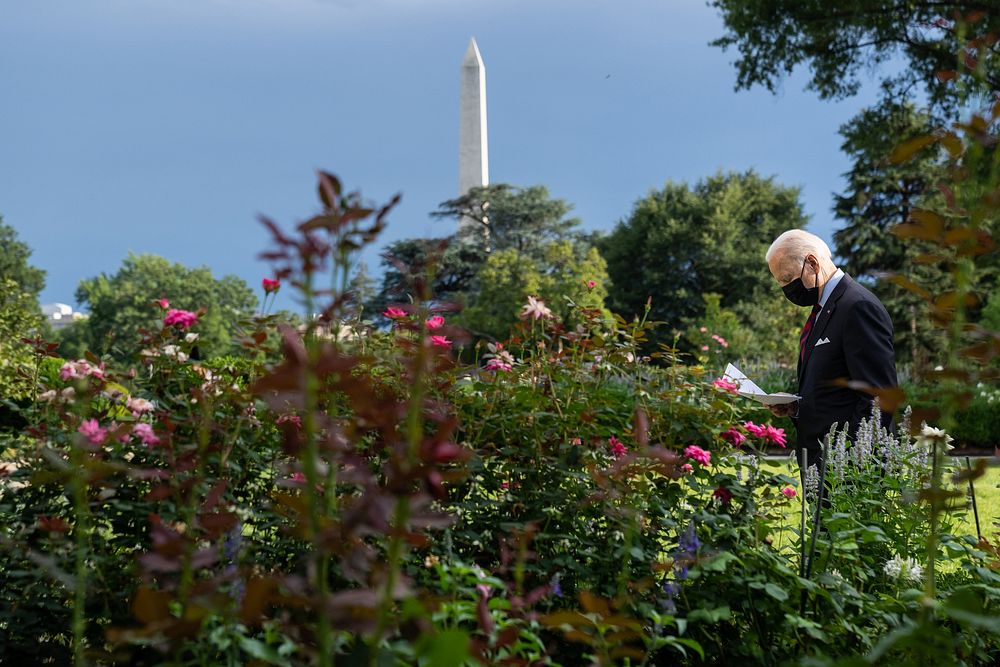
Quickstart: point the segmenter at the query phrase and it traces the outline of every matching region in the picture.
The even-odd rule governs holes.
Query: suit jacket
[[[833,384],[840,379],[860,381],[879,388],[896,387],[897,383],[893,343],[893,326],[886,309],[872,293],[845,274],[820,311],[805,344],[804,360],[800,357],[798,372],[798,393],[801,397],[797,419],[797,449],[809,448],[811,461],[818,461],[817,453],[823,440],[833,424],[838,424],[838,430],[848,423],[853,434],[861,420],[870,416],[873,397],[869,394]],[[892,428],[892,416],[883,412],[882,421],[883,427]]]

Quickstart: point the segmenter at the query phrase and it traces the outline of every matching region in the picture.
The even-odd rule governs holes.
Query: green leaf
[[[729,605],[725,605],[710,609],[704,608],[693,610],[686,619],[690,622],[705,621],[703,622],[714,623],[729,619],[731,612]]]
[[[698,565],[698,569],[707,572],[724,572],[728,564],[734,561],[738,563],[742,561],[732,552],[723,551],[706,560]]]
[[[788,599],[788,593],[782,588],[776,584],[772,583],[767,583],[764,587],[765,592],[778,601],[784,601]]]
[[[959,589],[944,602],[943,609],[948,616],[959,622],[1000,634],[1000,618],[990,615],[984,610],[981,600],[971,589]]]
[[[265,644],[259,640],[240,635],[238,638],[239,647],[246,653],[257,660],[262,660],[269,664],[280,665],[290,665],[289,661],[279,654],[276,648]]]
[[[469,652],[470,641],[467,633],[457,629],[449,629],[440,632],[426,640],[421,647],[420,655],[428,660],[428,664],[438,667],[461,667],[466,660],[470,657]]]

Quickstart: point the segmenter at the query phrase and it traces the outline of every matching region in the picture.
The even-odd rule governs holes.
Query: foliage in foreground
[[[119,367],[99,359],[39,360],[40,392],[24,439],[11,441],[0,504],[3,519],[0,636],[4,656],[42,664],[334,664],[703,664],[819,662],[881,653],[907,665],[927,647],[883,639],[933,627],[936,653],[970,664],[997,656],[998,640],[988,616],[996,605],[998,554],[989,541],[950,536],[936,508],[953,495],[938,473],[941,436],[928,432],[930,455],[886,434],[873,434],[864,465],[829,470],[832,504],[817,503],[818,482],[807,489],[755,453],[765,445],[784,444],[785,434],[737,401],[730,385],[702,367],[677,364],[676,351],[661,347],[657,366],[641,355],[652,325],[644,319],[610,324],[597,308],[578,309],[579,326],[566,329],[538,299],[524,305],[521,324],[508,341],[482,348],[475,365],[456,364],[452,347],[465,334],[449,322],[450,305],[430,300],[425,282],[413,285],[416,302],[386,309],[393,327],[385,334],[343,324],[353,313],[344,260],[379,232],[390,209],[364,206],[329,174],[320,175],[323,211],[288,234],[271,222],[276,279],[301,286],[308,311],[322,313],[301,331],[282,325],[283,360],[268,367],[257,361],[275,321],[263,317],[243,356],[196,363],[189,356],[203,318],[196,312],[148,306],[163,319],[141,342],[137,365]],[[927,562],[916,545],[933,536],[946,546]],[[921,594],[908,583],[918,568],[930,573],[931,590]],[[788,522],[793,497],[805,494],[803,521]],[[312,287],[327,274],[341,278],[333,293]],[[936,623],[916,623],[931,605]],[[935,566],[948,561],[951,572],[935,578]]]

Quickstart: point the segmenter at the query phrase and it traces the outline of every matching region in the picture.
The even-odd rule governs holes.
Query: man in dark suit
[[[821,443],[833,425],[837,424],[839,429],[849,423],[852,435],[861,420],[870,416],[873,398],[872,394],[849,388],[839,381],[846,380],[860,382],[875,388],[897,387],[893,342],[893,326],[886,309],[874,295],[835,266],[829,248],[823,240],[805,231],[795,229],[781,234],[767,251],[766,258],[770,271],[788,299],[797,305],[812,308],[800,336],[798,371],[798,403],[771,407],[775,416],[792,416],[797,428],[796,452],[801,465],[805,449],[809,464],[820,463]],[[892,415],[882,412],[882,425],[888,428],[892,423]]]

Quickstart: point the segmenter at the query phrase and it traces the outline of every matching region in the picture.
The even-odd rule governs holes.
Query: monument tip
[[[482,58],[476,41],[474,37],[471,38],[463,60],[463,66],[483,67],[484,63]]]

